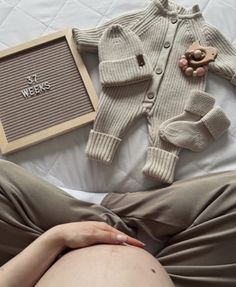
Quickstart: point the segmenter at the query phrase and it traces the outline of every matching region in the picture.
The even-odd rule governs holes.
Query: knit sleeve
[[[136,24],[146,11],[141,11],[139,12],[135,12],[123,15],[120,16],[105,23],[105,24],[95,28],[83,30],[78,28],[73,28],[73,35],[76,42],[79,50],[82,51],[97,52],[98,48],[98,42],[106,28],[113,24],[118,24],[131,28]]]
[[[218,54],[217,57],[214,62],[211,62],[209,66],[210,71],[211,71],[225,78],[231,82],[232,84],[236,86],[236,47],[234,47],[230,41],[223,36],[220,31],[219,31],[214,27],[209,24],[205,24],[205,36],[206,34],[208,45],[214,47],[218,50]]]

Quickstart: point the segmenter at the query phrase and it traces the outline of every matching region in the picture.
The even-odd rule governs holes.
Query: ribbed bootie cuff
[[[209,94],[205,92],[197,90],[193,90],[191,93],[189,98],[186,104],[185,109],[187,111],[200,116],[202,117],[206,114],[213,108],[215,103],[215,99]]]
[[[109,165],[112,161],[116,150],[118,146],[121,141],[122,140],[114,136],[98,132],[91,130],[90,133],[89,138],[86,149],[86,153],[89,158],[95,160],[101,161]]]
[[[175,155],[166,151],[159,149],[160,148],[149,147],[147,152],[147,156],[146,163],[143,169],[143,173],[148,176],[150,176],[164,183],[172,183],[174,180],[175,170],[177,162],[179,158]]]
[[[222,109],[218,106],[214,108],[202,118],[202,121],[207,128],[210,133],[213,137],[215,139],[219,138],[229,127],[230,125],[230,121]]]

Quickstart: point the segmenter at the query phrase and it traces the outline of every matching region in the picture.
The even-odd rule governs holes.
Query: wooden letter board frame
[[[7,154],[24,148],[69,131],[94,120],[98,99],[94,88],[85,66],[78,51],[72,35],[72,29],[66,29],[31,41],[6,50],[0,51],[0,147],[2,154]]]

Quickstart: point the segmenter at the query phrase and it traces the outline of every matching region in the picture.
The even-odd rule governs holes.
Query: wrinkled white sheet
[[[74,190],[70,193],[79,198],[78,190],[93,192],[89,197],[96,201],[102,199],[95,193],[116,191],[121,192],[143,190],[155,186],[156,182],[145,177],[142,173],[148,141],[147,130],[145,120],[140,120],[129,132],[125,138],[116,155],[113,164],[109,167],[87,159],[85,155],[85,148],[91,124],[76,130],[5,157],[1,157],[18,164],[58,186]],[[49,0],[0,0],[0,48],[3,49],[39,36],[53,32],[66,27],[73,27],[88,28],[97,26],[123,13],[141,9],[148,4],[149,0]],[[209,173],[236,169],[236,88],[226,81],[211,74],[208,79],[207,91],[215,96],[217,104],[222,107],[232,122],[229,132],[212,145],[208,150],[198,153],[187,151],[182,152],[177,168],[176,179],[180,179]],[[202,9],[205,17],[210,23],[214,25],[232,42],[236,45],[236,0],[177,0],[178,3],[188,6],[198,3]],[[101,89],[98,76],[98,63],[96,55],[87,54],[83,57],[98,94]]]

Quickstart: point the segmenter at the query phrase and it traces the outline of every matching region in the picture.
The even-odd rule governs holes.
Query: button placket
[[[167,63],[168,59],[175,36],[178,25],[171,25],[174,24],[170,21],[173,19],[176,19],[177,21],[175,23],[179,22],[177,18],[172,18],[170,19],[169,20],[169,26],[167,31],[165,40],[163,45],[163,49],[161,51],[157,65],[156,71],[155,71],[159,78],[157,90],[158,91],[159,86],[165,70]]]
[[[152,82],[145,96],[145,98],[143,102],[143,104],[149,111],[152,108],[155,101],[156,95],[157,95],[156,91],[158,84],[159,79],[158,79],[159,77],[158,76],[154,74],[153,77]]]
[[[167,64],[168,59],[175,36],[178,25],[175,25],[179,22],[178,21],[179,20],[175,18],[175,20],[178,20],[172,22],[173,18],[169,19],[169,24],[164,43],[158,60],[157,67],[155,71],[155,79],[152,86],[147,93],[145,102],[150,103],[154,102],[155,99],[158,92],[161,81]]]

